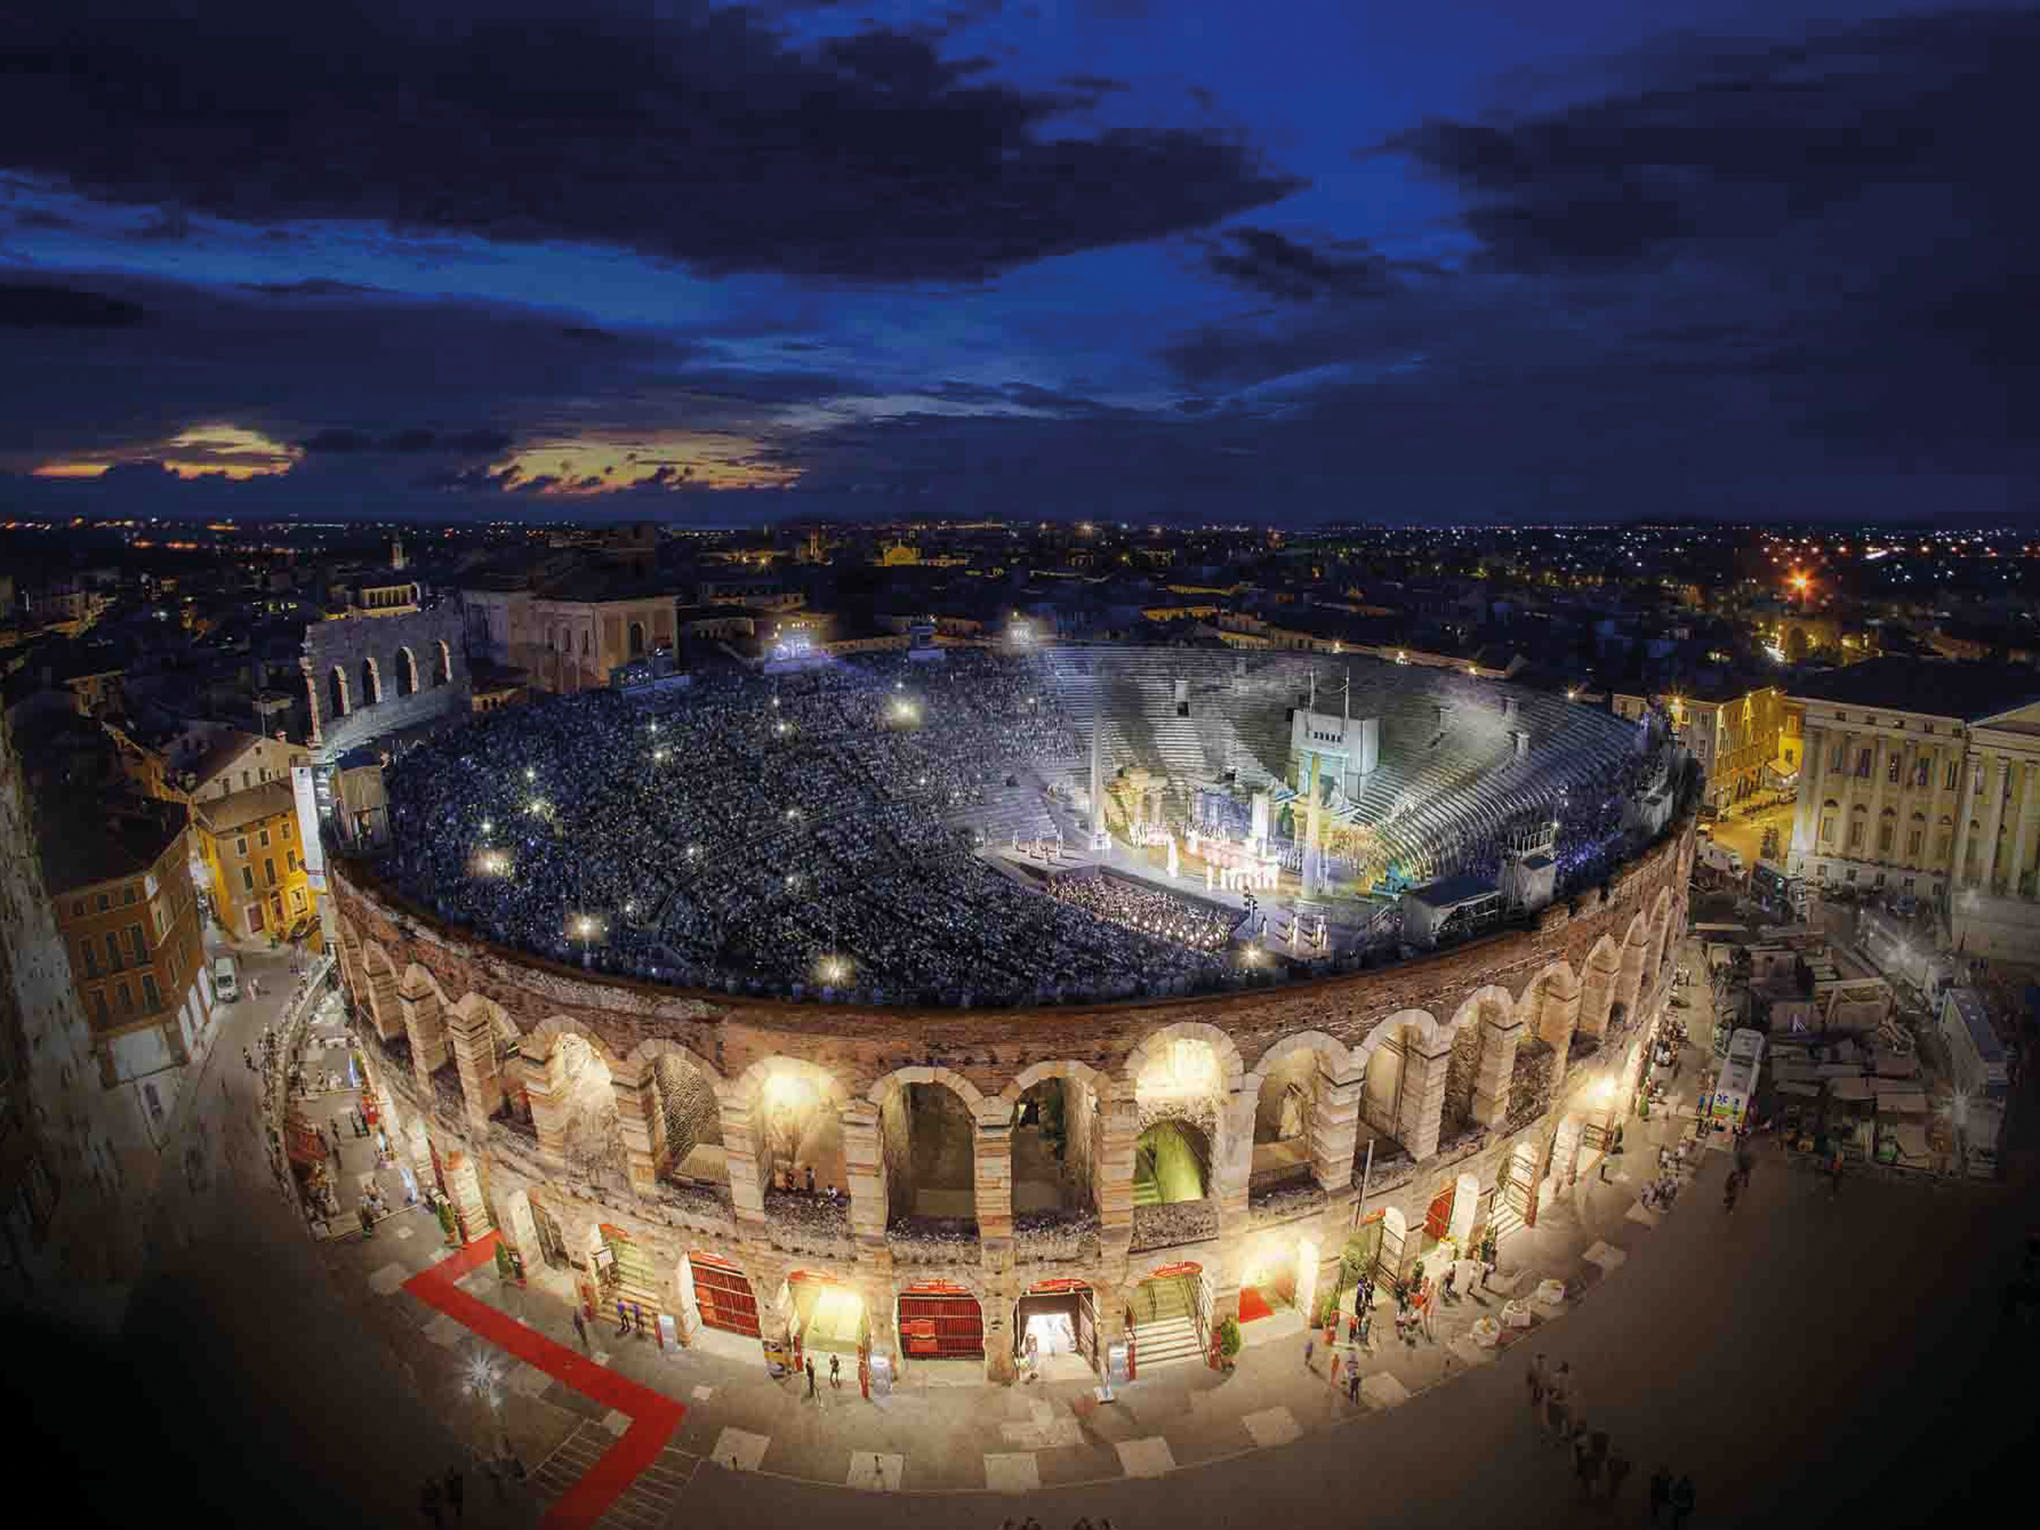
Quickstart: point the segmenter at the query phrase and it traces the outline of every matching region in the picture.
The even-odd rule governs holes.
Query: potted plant
[[[1222,1368],[1228,1371],[1233,1370],[1241,1345],[1240,1329],[1236,1318],[1229,1315],[1222,1318],[1217,1326],[1217,1346]]]
[[[444,1199],[439,1199],[437,1206],[437,1214],[447,1245],[456,1247],[456,1222],[451,1205]]]
[[[519,1279],[515,1261],[508,1246],[499,1241],[495,1246],[494,1255],[499,1281],[508,1282]]]

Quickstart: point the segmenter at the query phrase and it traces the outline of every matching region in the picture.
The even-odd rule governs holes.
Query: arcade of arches
[[[645,989],[494,954],[477,965],[410,910],[399,919],[343,865],[335,877],[342,971],[377,1101],[412,1172],[444,1189],[470,1238],[498,1227],[536,1282],[600,1307],[634,1302],[665,1341],[782,1359],[831,1353],[866,1379],[943,1366],[1008,1381],[1025,1368],[1142,1370],[1205,1359],[1220,1320],[1239,1318],[1247,1340],[1300,1326],[1363,1269],[1406,1275],[1442,1241],[1462,1250],[1525,1225],[1604,1150],[1640,1076],[1643,1037],[1666,997],[1691,840],[1664,844],[1605,900],[1420,964],[1237,998],[1068,1011],[1020,1026],[1001,1016],[975,1044],[944,1016],[943,1061],[913,1029],[935,1016],[855,1015]]]

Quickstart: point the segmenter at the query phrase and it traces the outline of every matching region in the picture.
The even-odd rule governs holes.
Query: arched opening
[[[341,666],[335,665],[329,671],[327,679],[327,700],[329,717],[336,718],[345,717],[350,709],[346,676]]]
[[[1167,1366],[1201,1361],[1206,1354],[1210,1299],[1209,1281],[1199,1263],[1183,1262],[1157,1269],[1131,1289],[1126,1314],[1130,1379]]]
[[[1176,1203],[1203,1199],[1209,1190],[1211,1157],[1209,1139],[1195,1123],[1171,1117],[1157,1122],[1142,1132],[1135,1145],[1133,1205],[1138,1206]]]
[[[1014,1358],[1047,1381],[1085,1380],[1099,1369],[1100,1362],[1095,1293],[1086,1282],[1068,1279],[1047,1279],[1036,1283],[1015,1301],[1012,1328]]]
[[[847,1194],[839,1091],[833,1079],[820,1069],[781,1061],[764,1078],[755,1114],[759,1174],[768,1193],[806,1193],[811,1174],[816,1192],[832,1188]]]
[[[1241,1262],[1238,1319],[1242,1324],[1285,1320],[1298,1330],[1311,1324],[1316,1316],[1315,1309],[1320,1246],[1313,1236],[1277,1232],[1262,1235],[1251,1242]],[[1268,1330],[1256,1330],[1257,1338]]]
[[[869,1350],[869,1330],[864,1299],[853,1287],[826,1275],[797,1269],[791,1272],[777,1294],[776,1312],[780,1333],[767,1333],[768,1342],[783,1336],[793,1368],[798,1371],[811,1359],[816,1366],[818,1385],[830,1385],[830,1359],[837,1360],[835,1388],[859,1384],[858,1365]]]
[[[623,1137],[609,1067],[596,1049],[580,1036],[567,1031],[556,1039],[550,1063],[549,1091],[558,1117],[562,1144],[570,1173],[592,1183],[626,1192],[629,1188]]]
[[[961,1377],[981,1380],[985,1354],[982,1306],[966,1287],[942,1280],[924,1280],[903,1288],[897,1298],[896,1315],[903,1361],[926,1381],[940,1364],[953,1364]]]
[[[438,640],[436,644],[437,651],[436,662],[434,666],[434,686],[441,686],[451,683],[452,673],[450,646],[446,640]]]
[[[657,1333],[661,1314],[670,1311],[669,1285],[658,1277],[650,1257],[621,1227],[602,1222],[594,1231],[590,1262],[599,1280],[600,1313],[617,1318],[620,1335]]]
[[[415,694],[419,690],[418,674],[415,656],[409,646],[400,646],[394,656],[393,665],[396,690],[396,695],[400,698]]]
[[[374,659],[371,657],[362,659],[360,667],[360,706],[372,706],[378,704],[382,700],[378,668]]]
[[[1093,1206],[1094,1112],[1093,1092],[1080,1077],[1050,1077],[1032,1084],[1018,1100],[1012,1137],[1012,1209],[1015,1214],[1086,1211]]]
[[[1268,1064],[1257,1095],[1250,1183],[1258,1189],[1309,1177],[1312,1164],[1311,1135],[1319,1070],[1317,1053],[1304,1048]]]
[[[658,1056],[652,1065],[652,1080],[657,1109],[654,1121],[654,1157],[663,1175],[681,1183],[727,1184],[730,1179],[722,1141],[720,1105],[708,1076],[684,1058],[669,1053]]]
[[[642,657],[645,651],[645,629],[642,622],[632,621],[628,627],[629,657],[634,659]]]
[[[886,1161],[890,1216],[974,1222],[976,1217],[975,1178],[976,1123],[964,1098],[942,1082],[892,1084],[885,1092],[880,1109],[881,1147]]]
[[[1517,1144],[1503,1167],[1503,1174],[1488,1221],[1488,1232],[1498,1241],[1522,1226],[1534,1226],[1537,1220],[1538,1196],[1536,1179],[1537,1151],[1534,1142],[1525,1141]]]

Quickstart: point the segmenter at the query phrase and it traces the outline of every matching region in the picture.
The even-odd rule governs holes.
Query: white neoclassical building
[[[2040,858],[2040,670],[1889,656],[1813,677],[1795,685],[1791,699],[1804,708],[1804,756],[1788,869],[1820,883],[1908,891],[1946,910],[1957,946],[1971,954],[2013,959],[2040,950],[2040,887],[2036,887],[2036,858]]]

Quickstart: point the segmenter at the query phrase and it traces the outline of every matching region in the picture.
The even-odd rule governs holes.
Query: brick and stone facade
[[[318,762],[336,761],[358,745],[439,718],[470,713],[470,683],[459,607],[446,605],[394,616],[341,618],[308,625],[299,664],[304,674],[311,719],[310,741]]]
[[[1691,825],[1679,823],[1603,887],[1542,911],[1534,923],[1401,964],[1325,980],[1196,999],[1012,1011],[873,1009],[737,999],[588,974],[490,945],[407,906],[361,863],[340,863],[332,874],[343,966],[377,1092],[406,1140],[428,1139],[474,1235],[495,1224],[537,1270],[545,1254],[534,1207],[557,1228],[570,1280],[603,1239],[628,1238],[686,1339],[699,1336],[683,1263],[710,1256],[744,1272],[769,1339],[790,1272],[829,1278],[862,1296],[874,1348],[897,1355],[896,1300],[910,1284],[935,1278],[969,1290],[982,1304],[989,1376],[1010,1379],[1014,1302],[1041,1280],[1081,1279],[1094,1294],[1101,1350],[1122,1336],[1132,1290],[1158,1268],[1200,1266],[1214,1318],[1236,1311],[1243,1272],[1294,1258],[1298,1292],[1314,1290],[1364,1216],[1385,1214],[1384,1260],[1414,1260],[1427,1211],[1450,1191],[1452,1230],[1473,1236],[1516,1162],[1549,1194],[1574,1168],[1581,1140],[1617,1120],[1636,1083],[1645,1038],[1665,999],[1692,858]],[[970,1143],[976,1229],[909,1215],[913,1102],[945,1089]],[[1016,1214],[1013,1144],[1023,1096],[1046,1080],[1060,1080],[1080,1206]],[[568,1166],[561,1049],[606,1068],[627,1171],[612,1178]],[[1134,1207],[1135,1145],[1144,1127],[1169,1118],[1194,1125],[1211,1149],[1205,1199]],[[768,1118],[796,1093],[840,1147],[841,1203],[769,1190],[777,1139]],[[1289,1090],[1304,1096],[1288,1113],[1304,1167],[1265,1187],[1251,1182],[1256,1121],[1275,1119]],[[708,1182],[677,1174],[682,1142],[719,1142],[725,1176]],[[1208,1070],[1184,1087],[1183,1047]]]

